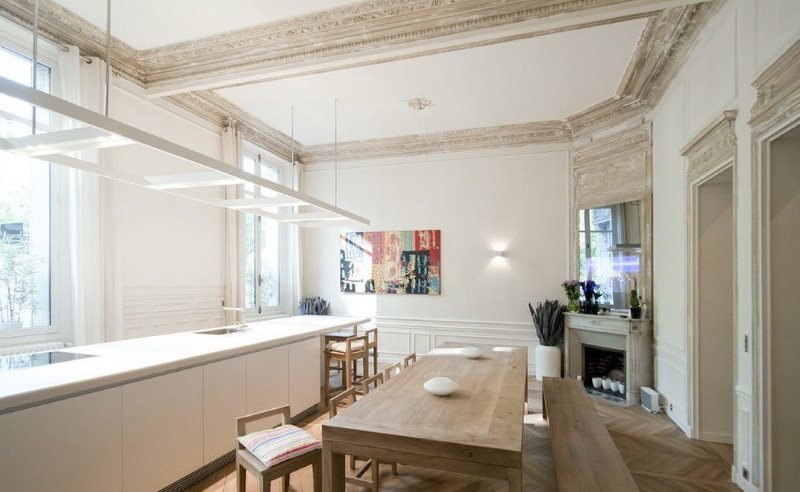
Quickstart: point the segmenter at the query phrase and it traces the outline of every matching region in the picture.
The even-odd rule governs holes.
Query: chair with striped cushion
[[[244,492],[247,472],[252,473],[258,479],[260,492],[269,492],[271,480],[283,477],[283,491],[289,491],[290,473],[310,465],[312,466],[314,492],[321,492],[321,442],[302,429],[287,423],[290,418],[290,406],[279,407],[237,418],[238,447],[236,454],[238,492]],[[245,424],[279,414],[282,415],[282,425],[272,428],[246,434]]]

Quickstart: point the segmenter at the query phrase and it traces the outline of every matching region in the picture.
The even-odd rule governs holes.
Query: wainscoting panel
[[[757,458],[754,454],[753,443],[753,421],[752,406],[753,402],[752,395],[744,388],[738,386],[735,388],[736,410],[735,420],[734,445],[734,464],[735,472],[734,480],[744,491],[756,489],[747,479],[752,479],[754,471],[753,466]]]
[[[221,304],[224,292],[222,287],[194,287],[160,288],[133,287],[123,289],[123,338],[134,338],[220,326],[224,324],[224,319]]]
[[[394,317],[377,317],[376,325],[379,329],[379,359],[386,363],[399,362],[407,353],[415,352],[419,355],[424,355],[437,346],[446,342],[454,342],[472,344],[486,344],[524,346],[528,347],[528,374],[535,374],[534,349],[538,343],[532,323],[518,322],[492,322],[468,320],[398,318]]]
[[[665,413],[685,432],[687,436],[691,436],[692,430],[688,413],[688,395],[687,391],[688,383],[687,360],[685,351],[666,342],[657,340],[654,345],[654,370],[656,390],[662,394],[662,404],[666,406]]]

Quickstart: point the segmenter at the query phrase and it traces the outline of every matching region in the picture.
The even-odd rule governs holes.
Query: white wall
[[[221,325],[223,321],[220,306],[224,288],[223,209],[131,185],[106,180],[104,185],[106,253],[111,264],[107,266],[107,295],[106,310],[110,315],[110,335],[115,338],[130,338]],[[156,104],[136,94],[137,90],[124,85],[114,87],[109,116],[215,158],[221,159],[221,137],[218,129],[167,109],[167,103]],[[142,175],[197,172],[197,168],[160,152],[137,145],[104,150],[103,162],[118,169]],[[203,192],[216,196],[221,191],[209,188]]]
[[[686,274],[687,211],[686,206],[686,163],[679,150],[726,109],[738,109],[736,124],[737,141],[736,200],[736,266],[739,274],[737,284],[735,407],[735,459],[738,483],[746,489],[754,487],[742,479],[742,469],[747,468],[753,484],[759,481],[754,449],[752,420],[753,370],[752,354],[743,350],[744,335],[752,337],[751,245],[752,231],[750,194],[751,180],[750,110],[755,100],[755,91],[750,85],[760,72],[800,37],[800,2],[793,0],[733,0],[728,2],[703,31],[687,62],[652,115],[653,125],[654,252],[655,358],[656,387],[662,394],[671,418],[690,435],[689,364],[687,359]]]
[[[371,220],[370,230],[441,229],[442,296],[421,296],[346,294],[339,293],[339,229],[304,229],[303,240],[303,295],[321,295],[331,301],[333,313],[373,316],[378,320],[382,356],[389,360],[412,351],[423,353],[446,340],[534,345],[535,335],[526,303],[552,298],[564,300],[560,284],[568,273],[568,152],[527,148],[501,151],[356,162],[339,164],[339,205]],[[305,168],[304,191],[325,200],[333,201],[333,173],[330,165],[322,164]],[[506,249],[505,258],[494,258],[493,249]],[[529,363],[533,363],[533,350],[529,352]]]

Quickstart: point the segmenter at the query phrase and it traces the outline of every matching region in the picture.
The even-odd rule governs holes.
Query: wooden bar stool
[[[368,338],[367,343],[367,350],[370,351],[373,359],[373,374],[376,375],[379,373],[378,366],[378,329],[374,328],[365,332],[365,334]],[[368,376],[366,369],[365,371],[365,376]]]
[[[243,492],[247,489],[245,484],[248,471],[257,477],[259,484],[259,491],[269,492],[271,481],[282,477],[282,488],[284,492],[289,491],[290,473],[311,465],[312,467],[314,492],[320,492],[322,488],[321,471],[322,464],[321,443],[307,432],[293,425],[286,425],[290,418],[290,406],[280,407],[244,416],[236,419],[238,442],[236,453],[237,475],[237,490]],[[282,414],[282,424],[276,427],[247,434],[245,428],[247,423],[278,414]]]
[[[352,336],[343,341],[330,343],[325,347],[324,356],[325,379],[324,383],[325,389],[325,398],[326,404],[331,391],[330,386],[330,378],[331,362],[341,362],[343,367],[342,384],[344,390],[350,389],[353,384],[351,372],[352,364],[360,360],[368,359],[367,342],[368,338],[365,334],[364,336]],[[365,363],[365,368],[369,366]]]

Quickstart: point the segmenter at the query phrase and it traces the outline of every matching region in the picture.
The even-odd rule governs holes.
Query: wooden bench
[[[544,418],[548,419],[558,490],[562,492],[610,491],[619,492],[639,490],[628,468],[596,410],[594,404],[579,380],[545,377],[543,381],[543,408]]]

